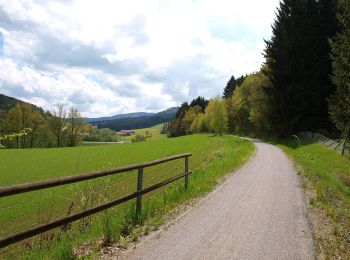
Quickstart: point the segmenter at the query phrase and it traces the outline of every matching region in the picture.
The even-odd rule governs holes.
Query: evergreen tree
[[[175,119],[178,119],[183,117],[188,109],[189,109],[189,106],[187,102],[184,102],[180,107],[175,115]]]
[[[243,76],[245,75],[240,76],[240,77],[236,79],[236,87],[239,86],[241,86],[246,78],[247,78],[247,75]]]
[[[238,78],[236,80],[234,76],[231,76],[230,80],[227,83],[226,87],[224,88],[223,97],[224,99],[228,99],[228,98],[232,97],[234,91],[238,86],[242,85],[243,82],[247,76],[248,75],[243,75]]]
[[[332,48],[333,68],[333,81],[337,88],[335,93],[330,100],[330,114],[337,127],[342,133],[344,139],[349,141],[350,129],[350,3],[348,0],[339,1],[339,14],[338,18],[341,26],[341,31],[334,39],[331,44]]]
[[[231,76],[230,80],[227,83],[226,87],[224,88],[223,97],[224,98],[226,99],[231,97],[233,93],[236,86],[236,80],[234,76]]]
[[[207,106],[209,102],[209,101],[204,98],[205,97],[198,96],[195,100],[194,98],[190,104],[190,108],[191,107],[199,106],[201,108],[201,112],[204,113],[205,109]]]
[[[328,38],[333,36],[337,29],[335,17],[335,10],[336,4],[335,0],[283,0],[278,8],[277,17],[272,27],[273,33],[271,40],[266,41],[265,55],[267,68],[265,72],[272,84],[267,93],[271,98],[272,113],[270,118],[273,126],[279,135],[286,135],[303,130],[313,130],[330,128],[327,110],[327,99],[334,90],[329,76],[331,72],[331,65],[329,57],[330,48],[328,44]]]

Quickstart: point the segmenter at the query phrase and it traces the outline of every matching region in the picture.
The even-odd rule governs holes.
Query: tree
[[[84,127],[84,120],[81,116],[77,109],[72,107],[69,112],[68,117],[68,130],[69,146],[74,146],[76,145],[78,141],[78,137],[83,133]]]
[[[36,110],[32,110],[31,109],[30,114],[28,121],[28,128],[29,128],[33,130],[28,134],[29,144],[29,148],[33,148],[38,139],[43,138],[43,137],[46,133],[48,126],[46,121],[42,113]]]
[[[28,103],[19,103],[22,113],[21,112],[22,118],[22,127],[25,128],[30,128],[32,131],[26,135],[22,135],[22,140],[21,142],[22,148],[30,147],[31,148],[34,146],[35,142],[41,135],[41,133],[44,127],[46,127],[45,120],[41,110]]]
[[[266,92],[266,91],[271,85],[268,78],[262,72],[258,72],[251,75],[245,80],[243,84],[249,85],[250,89],[250,94],[248,97],[248,102],[250,106],[249,113],[249,121],[253,124],[255,132],[260,135],[265,134],[271,131],[272,129],[270,114],[271,114],[270,99]]]
[[[226,99],[231,97],[233,93],[236,86],[236,80],[234,76],[233,77],[233,74],[227,83],[225,89],[224,87],[223,98],[225,98]]]
[[[247,76],[242,76],[236,79],[234,79],[236,78],[232,75],[230,79],[227,83],[226,87],[224,88],[223,97],[224,99],[228,99],[231,98],[235,89],[242,84],[244,80]]]
[[[337,128],[341,131],[345,143],[349,140],[350,130],[350,1],[344,0],[339,2],[339,13],[338,17],[341,28],[341,30],[331,42],[332,50],[333,81],[336,86],[336,92],[330,99],[329,103],[330,103],[329,111],[332,119],[335,123]]]
[[[182,122],[184,126],[186,134],[194,133],[197,129],[195,125],[193,125],[193,123],[201,112],[201,107],[197,105],[196,106],[190,107],[187,111],[182,120],[184,122]]]
[[[249,83],[250,79],[248,76],[248,79],[244,81],[242,85],[236,88],[231,99],[231,104],[232,108],[231,113],[232,113],[229,124],[231,125],[230,128],[237,132],[247,132],[252,130],[252,126],[251,122],[249,118],[250,112],[251,107],[249,97],[251,94],[251,86]]]
[[[206,125],[210,131],[215,133],[221,135],[226,131],[227,127],[227,114],[225,108],[224,102],[217,97],[218,98],[211,99],[205,111],[205,119]]]
[[[198,115],[197,122],[198,126],[197,127],[199,133],[202,133],[208,131],[205,121],[205,115],[206,114],[202,113]]]
[[[187,102],[186,102],[182,103],[182,104],[178,110],[175,115],[175,119],[183,118],[183,117],[188,109],[189,109],[189,106]]]
[[[0,149],[7,148],[3,145],[3,141],[7,140],[11,140],[15,138],[17,139],[18,138],[24,136],[22,135],[26,135],[31,132],[31,129],[29,128],[24,128],[26,129],[22,129],[20,132],[16,133],[9,134],[5,135],[0,135]]]
[[[179,136],[187,134],[192,133],[191,128],[191,126],[196,117],[199,113],[203,113],[208,104],[209,101],[204,98],[199,96],[195,99],[193,99],[189,106],[187,102],[183,103],[178,110],[173,121],[171,123],[167,133],[169,137],[172,137]]]
[[[257,72],[246,76],[242,84],[236,88],[231,98],[224,100],[228,118],[228,130],[231,132],[254,132],[260,135],[270,131],[271,130],[270,119],[270,99],[265,90],[270,87],[269,79],[261,72]]]
[[[161,130],[160,129],[160,134],[167,134],[170,128],[170,124],[171,123],[167,122],[165,123],[164,123]]]
[[[63,106],[62,104],[58,104],[56,108],[51,111],[50,120],[50,125],[56,139],[56,146],[58,147],[62,146],[62,139],[63,133],[66,128],[67,123],[65,119],[66,119],[66,111]]]
[[[18,133],[24,128],[23,125],[23,119],[22,121],[23,116],[21,107],[20,103],[17,103],[14,108],[13,108],[8,112],[8,116],[5,122],[5,126],[6,132],[11,133]],[[19,144],[20,138],[22,136],[16,135],[15,138],[16,142],[16,146],[17,150],[19,148]]]
[[[271,87],[267,93],[271,98],[273,124],[279,135],[285,136],[303,130],[316,130],[322,128],[330,128],[327,110],[327,98],[335,90],[330,80],[331,66],[330,66],[328,38],[333,36],[337,29],[335,18],[336,0],[283,0],[277,12],[277,18],[272,27],[273,34],[271,40],[266,41],[265,55],[267,68],[265,72],[271,82]]]
[[[184,126],[183,121],[182,122],[181,118],[175,118],[171,123],[169,130],[167,134],[168,137],[175,137],[179,136],[184,135],[186,134],[186,130]]]
[[[201,110],[202,113],[204,113],[205,109],[207,106],[209,102],[209,101],[204,98],[205,97],[198,96],[195,100],[194,98],[190,104],[190,108],[191,107],[199,106]]]

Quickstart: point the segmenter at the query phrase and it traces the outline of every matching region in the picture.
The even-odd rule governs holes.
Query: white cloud
[[[168,1],[160,0],[136,1],[108,0],[90,1],[78,0],[66,1],[0,0],[0,30],[3,36],[4,44],[0,64],[0,92],[22,98],[48,109],[55,103],[61,102],[76,106],[84,115],[95,116],[124,112],[147,110],[161,110],[193,98],[198,95],[203,95],[208,98],[221,93],[230,75],[238,76],[258,70],[263,60],[262,53],[264,47],[263,38],[269,38],[278,0],[220,0],[216,1],[206,0],[192,1],[188,0]]]

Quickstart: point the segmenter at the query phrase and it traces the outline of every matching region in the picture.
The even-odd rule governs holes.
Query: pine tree
[[[231,76],[230,80],[227,83],[226,87],[224,88],[223,97],[224,99],[228,99],[228,98],[232,97],[234,91],[238,86],[242,85],[243,81],[246,79],[247,75],[243,75],[236,79],[235,78],[234,76]]]
[[[265,72],[270,79],[272,86],[267,93],[271,98],[272,113],[271,122],[279,135],[288,135],[303,130],[316,130],[320,128],[329,128],[329,123],[327,109],[327,99],[334,90],[330,78],[331,68],[329,56],[330,49],[328,43],[328,37],[332,37],[336,33],[335,6],[335,0],[284,0],[280,4],[277,14],[277,18],[272,26],[273,34],[271,40],[266,41],[265,55],[267,68]]]
[[[234,76],[231,76],[230,80],[227,83],[225,89],[224,87],[223,98],[225,98],[226,99],[231,97],[236,86],[236,80]]]
[[[191,107],[199,106],[201,108],[201,112],[204,113],[205,109],[207,106],[209,102],[209,101],[204,98],[205,97],[198,96],[195,100],[194,98],[190,104],[190,108]]]
[[[350,3],[348,0],[339,1],[339,14],[338,18],[341,26],[341,31],[334,39],[331,43],[332,48],[333,68],[333,81],[337,88],[335,93],[330,100],[330,114],[337,127],[342,133],[344,139],[349,141],[350,129]]]

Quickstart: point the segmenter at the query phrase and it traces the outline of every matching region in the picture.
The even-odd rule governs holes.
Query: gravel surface
[[[233,259],[314,259],[313,242],[307,218],[307,212],[303,192],[296,172],[287,156],[279,149],[272,145],[256,141],[256,154],[244,167],[230,177],[196,206],[186,212],[167,228],[144,237],[136,246],[132,247],[123,254],[122,259]]]

